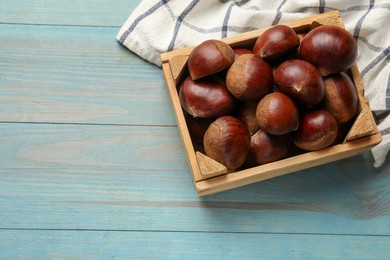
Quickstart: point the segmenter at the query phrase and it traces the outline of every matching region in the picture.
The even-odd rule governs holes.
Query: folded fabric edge
[[[135,37],[131,38],[127,37],[123,42],[121,41],[122,33],[120,30],[116,36],[116,40],[125,47],[132,52],[144,60],[161,68],[161,64],[160,55],[156,54],[155,50],[149,45],[148,45],[143,42],[138,41]],[[133,48],[131,47],[129,46],[133,46]]]
[[[378,127],[379,132],[382,136],[382,141],[371,149],[371,152],[373,156],[374,161],[373,165],[377,168],[381,167],[385,162],[387,157],[390,150],[390,116],[386,111],[384,119],[382,114],[379,116],[383,119],[379,120]],[[376,111],[378,112],[372,111],[377,115],[383,113],[383,111]]]

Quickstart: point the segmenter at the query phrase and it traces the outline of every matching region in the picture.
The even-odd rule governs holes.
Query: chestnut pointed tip
[[[268,61],[273,61],[279,58],[288,53],[294,49],[298,48],[300,41],[298,36],[296,32],[291,28],[285,25],[276,25],[271,27],[261,34],[256,41],[253,48],[253,53],[263,58]]]
[[[323,79],[319,71],[310,63],[306,61],[298,59],[292,59],[284,62],[278,66],[274,73],[274,80],[278,90],[294,99],[297,103],[309,106],[313,106],[319,104],[323,100],[325,89]]]

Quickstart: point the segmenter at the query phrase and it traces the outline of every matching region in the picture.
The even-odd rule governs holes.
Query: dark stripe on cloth
[[[384,50],[386,48],[382,47],[376,46],[370,43],[370,41],[369,43],[367,39],[361,36],[360,35],[359,40],[362,41],[365,45],[366,43],[366,45],[368,48],[369,49],[376,52],[380,52]]]
[[[390,127],[385,129],[384,129],[380,131],[380,133],[382,136],[390,134]]]
[[[232,8],[237,5],[237,6],[241,6],[249,2],[249,0],[244,0],[240,2],[234,2],[230,4],[224,18],[222,29],[221,39],[222,38],[226,38],[227,36],[228,28],[229,28],[228,24]]]
[[[145,12],[136,18],[130,26],[122,35],[119,40],[119,42],[121,42],[123,44],[125,40],[128,36],[142,20],[146,18],[152,14],[162,6],[168,3],[171,0],[164,0],[160,1],[154,5],[149,9]]]
[[[278,24],[282,16],[282,12],[280,11],[283,6],[287,1],[288,0],[283,0],[278,7],[276,11],[276,15],[272,23],[272,25],[274,25]]]
[[[325,11],[325,4],[326,4],[325,0],[320,0],[319,3],[319,13],[324,13]]]
[[[370,0],[370,3],[368,9],[358,21],[355,27],[353,35],[357,41],[358,37],[359,38],[360,31],[364,20],[369,13],[371,11],[375,4],[375,0]]]
[[[390,9],[390,3],[386,3],[382,4],[375,4],[375,5],[371,7],[371,5],[361,5],[348,7],[347,9],[340,10],[340,12],[360,11],[370,9],[368,8],[375,9]]]
[[[385,49],[374,59],[363,69],[361,73],[361,77],[363,77],[374,67],[380,62],[388,56],[390,52],[390,46],[389,46]]]
[[[202,33],[212,33],[219,32],[222,30],[222,26],[215,27],[209,28],[201,28],[193,25],[183,20],[182,25],[187,27],[195,31]],[[230,32],[235,32],[239,33],[246,32],[258,29],[257,27],[243,27],[230,25],[227,27],[227,31]]]
[[[181,24],[185,17],[196,5],[199,1],[200,0],[193,0],[184,10],[180,15],[177,20],[175,26],[173,36],[171,41],[168,47],[168,51],[172,51],[174,48],[175,43]]]
[[[353,11],[361,11],[366,10],[370,8],[370,5],[359,5],[355,6],[352,6],[345,9],[341,9],[333,8],[329,6],[325,7],[329,10],[337,10],[341,13],[345,13]],[[374,4],[376,5],[371,8],[373,9],[386,9],[390,10],[390,3],[386,3],[382,4]],[[301,13],[306,12],[311,9],[315,9],[318,7],[314,7],[314,6],[312,7],[306,7],[300,8],[297,12],[297,13]]]
[[[386,97],[385,103],[386,101],[386,109],[389,110],[390,110],[390,72],[389,74],[388,80],[387,84]]]
[[[225,38],[227,37],[227,33],[228,23],[230,17],[231,11],[235,4],[236,3],[231,3],[233,4],[230,4],[225,15],[223,23],[222,30],[221,38]]]
[[[184,26],[188,28],[197,32],[206,34],[219,32],[222,30],[222,26],[213,27],[209,28],[203,28],[190,23],[188,21],[184,20],[182,22],[182,26]],[[243,26],[228,25],[226,29],[227,32],[234,32],[239,33],[246,32],[258,29],[257,27]],[[175,15],[169,4],[166,4],[165,6],[169,13],[172,19],[172,20],[176,20],[178,16]],[[224,0],[220,0],[221,3],[229,2],[230,1]],[[250,5],[250,9],[254,9],[254,7]],[[247,2],[251,0],[249,0],[244,1]]]

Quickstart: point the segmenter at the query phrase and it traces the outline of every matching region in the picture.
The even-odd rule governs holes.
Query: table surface
[[[196,196],[177,126],[161,69],[144,61],[115,41],[115,34],[140,1],[122,0],[75,1],[63,0],[52,1],[46,0],[20,1],[2,0],[0,4],[0,144],[0,250],[2,259],[89,259],[93,258],[116,259],[192,258],[197,259],[233,258],[298,259],[328,258],[341,259],[390,259],[390,165],[388,160],[383,167],[377,169],[372,166],[373,160],[369,153],[202,198]]]

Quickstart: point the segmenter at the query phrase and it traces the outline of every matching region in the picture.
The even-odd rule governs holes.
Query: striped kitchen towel
[[[372,109],[377,115],[379,122],[379,128],[384,140],[372,150],[375,162],[374,166],[378,167],[384,163],[390,147],[390,90],[390,35],[389,31],[390,19],[390,0],[357,0],[353,1],[331,0],[277,0],[273,1],[261,0],[210,0],[206,1],[194,0],[171,1],[143,0],[136,8],[122,27],[117,35],[117,40],[139,56],[150,62],[160,66],[160,54],[169,51],[198,44],[207,39],[220,39],[244,32],[306,17],[311,15],[339,9],[347,30],[357,39],[359,53],[356,61],[366,88],[365,94],[369,101]]]

